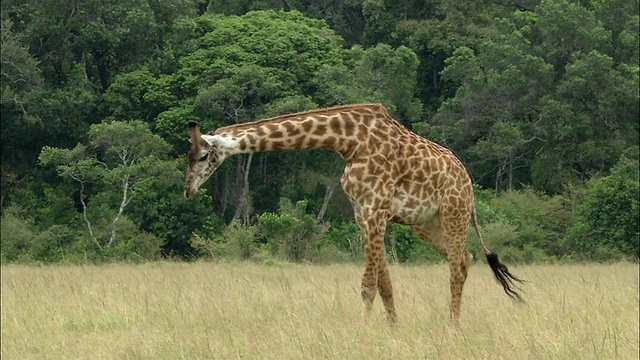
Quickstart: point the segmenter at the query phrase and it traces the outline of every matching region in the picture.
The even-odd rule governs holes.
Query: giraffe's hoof
[[[393,314],[387,314],[387,320],[390,326],[395,327],[397,324],[397,316],[394,312]]]

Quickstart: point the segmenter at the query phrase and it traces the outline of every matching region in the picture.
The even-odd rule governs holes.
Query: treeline
[[[637,258],[639,251],[639,17],[638,1],[491,1],[279,0],[59,1],[2,1],[1,178],[1,261],[69,262],[156,259],[162,256],[191,259],[222,258],[328,262],[360,259],[362,242],[349,205],[338,183],[343,164],[338,155],[323,151],[281,152],[229,158],[192,201],[184,200],[182,192],[188,147],[187,122],[196,120],[205,129],[319,107],[362,102],[382,102],[404,126],[453,150],[466,164],[475,181],[478,212],[485,239],[511,261],[601,260]],[[437,261],[440,257],[405,227],[390,224],[386,238],[389,255],[398,262]],[[477,240],[470,232],[469,249],[478,252]]]

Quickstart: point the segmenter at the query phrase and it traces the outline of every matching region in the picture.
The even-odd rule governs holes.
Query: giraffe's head
[[[186,179],[184,193],[185,198],[190,198],[194,196],[200,187],[222,163],[229,154],[228,149],[224,146],[222,139],[214,135],[202,134],[198,124],[194,122],[189,122],[191,148],[188,154],[188,164],[186,172]]]

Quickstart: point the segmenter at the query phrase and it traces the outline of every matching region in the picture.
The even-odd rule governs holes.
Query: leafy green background
[[[510,262],[638,259],[639,59],[639,11],[637,1],[523,1],[518,3],[489,1],[291,0],[218,0],[2,1],[1,30],[1,251],[2,262],[66,262],[143,261],[161,258],[331,262],[361,260],[363,245],[347,200],[337,183],[343,165],[338,155],[325,151],[267,153],[229,158],[192,201],[182,198],[188,121],[198,121],[205,129],[319,107],[362,102],[382,102],[404,126],[453,150],[466,164],[476,184],[477,207],[484,238]],[[386,236],[387,250],[394,262],[442,261],[438,254],[403,226],[389,225]],[[471,231],[467,247],[475,254],[481,254],[477,240]]]

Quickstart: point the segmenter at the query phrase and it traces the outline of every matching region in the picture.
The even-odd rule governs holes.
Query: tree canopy
[[[360,0],[280,1],[172,0],[82,1],[3,1],[1,11],[1,159],[2,260],[62,261],[78,254],[93,254],[92,260],[155,258],[160,254],[190,258],[237,255],[289,257],[293,260],[358,258],[358,239],[347,199],[337,185],[343,163],[337,155],[320,150],[238,156],[228,160],[193,201],[182,199],[188,121],[196,121],[206,129],[320,107],[361,102],[381,102],[397,120],[417,133],[450,148],[465,163],[477,187],[478,211],[488,234],[515,259],[526,261],[543,257],[596,259],[638,255],[637,174],[639,143],[639,10],[637,1],[554,1],[494,2]],[[388,230],[388,249],[396,261],[438,258],[405,229],[394,225]],[[548,211],[527,219],[532,204]],[[298,238],[304,232],[308,244]]]

